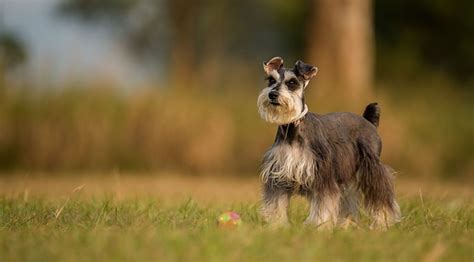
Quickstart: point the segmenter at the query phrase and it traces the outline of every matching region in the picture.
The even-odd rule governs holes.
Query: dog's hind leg
[[[317,226],[318,228],[325,229],[331,229],[337,224],[339,212],[340,204],[341,194],[338,189],[336,192],[325,193],[319,192],[314,192],[307,196],[310,203],[309,211],[309,215],[303,224],[308,225]]]
[[[363,143],[359,143],[360,156],[359,179],[359,186],[364,196],[365,205],[374,220],[371,228],[386,228],[400,220],[400,209],[394,198],[394,190],[392,181],[394,172],[392,168],[383,164],[376,153]]]
[[[344,186],[342,191],[342,195],[340,201],[340,211],[338,217],[338,225],[345,227],[349,226],[355,222],[358,222],[359,218],[359,212],[360,192],[355,184],[351,183],[351,184]]]

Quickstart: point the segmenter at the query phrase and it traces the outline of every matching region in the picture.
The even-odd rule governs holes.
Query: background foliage
[[[315,23],[319,1],[302,0],[292,1],[231,1],[200,0],[196,1],[133,1],[129,0],[109,1],[64,0],[59,2],[55,12],[59,21],[71,21],[93,27],[102,25],[119,38],[137,61],[156,71],[156,76],[146,85],[128,90],[116,88],[115,80],[96,75],[93,82],[70,81],[60,86],[52,86],[47,82],[36,82],[17,68],[29,58],[24,43],[6,28],[0,28],[4,36],[0,42],[2,61],[0,71],[0,170],[56,171],[125,170],[129,171],[168,170],[196,174],[241,174],[256,175],[262,153],[272,143],[274,128],[260,120],[256,112],[256,96],[263,85],[261,61],[275,55],[283,55],[289,66],[297,59],[308,57],[308,50],[319,49],[309,28],[323,26]],[[375,56],[374,85],[367,88],[369,92],[349,98],[343,96],[346,87],[334,90],[318,82],[318,76],[310,86],[307,100],[311,110],[316,112],[345,111],[361,112],[365,104],[377,100],[383,107],[380,131],[384,141],[383,160],[394,166],[402,176],[450,178],[460,180],[471,179],[474,171],[474,152],[472,110],[474,78],[474,17],[474,6],[468,1],[380,1],[371,2],[373,41],[372,52]],[[324,76],[326,68],[320,68],[320,76]],[[319,61],[309,61],[317,66]]]

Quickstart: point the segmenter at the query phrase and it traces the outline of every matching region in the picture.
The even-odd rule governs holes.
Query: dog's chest
[[[265,155],[263,163],[261,176],[264,182],[270,182],[277,185],[286,186],[298,186],[309,187],[313,183],[316,164],[312,153],[309,149],[302,146],[285,144],[277,144],[272,147]]]

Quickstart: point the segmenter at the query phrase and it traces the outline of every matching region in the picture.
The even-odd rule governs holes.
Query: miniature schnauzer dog
[[[261,92],[258,98],[258,112],[265,121],[279,125],[274,143],[264,156],[261,174],[263,182],[263,200],[262,215],[267,222],[275,225],[288,224],[287,210],[290,198],[293,194],[300,194],[309,200],[310,206],[309,215],[304,223],[323,228],[331,228],[359,218],[359,200],[363,198],[366,209],[373,219],[372,227],[387,227],[400,220],[400,209],[394,198],[392,180],[393,169],[383,164],[380,159],[381,147],[381,140],[376,130],[379,122],[380,110],[377,103],[368,104],[362,116],[350,113],[334,113],[320,115],[309,112],[304,100],[304,92],[311,78],[317,74],[318,68],[298,60],[292,69],[284,69],[282,57],[274,57],[262,65],[267,76],[268,85]]]

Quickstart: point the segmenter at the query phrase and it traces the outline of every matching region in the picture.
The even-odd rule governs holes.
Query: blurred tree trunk
[[[1,56],[2,54],[0,54],[0,101],[2,101],[4,97],[5,93],[6,85],[5,73],[1,59]],[[0,52],[1,53],[1,50]]]
[[[374,61],[373,27],[372,16],[372,0],[313,0],[311,22],[310,20],[307,48],[308,62],[318,66],[320,70],[317,77],[318,86],[323,96],[336,95],[344,100],[357,101],[370,93],[372,88]]]
[[[199,1],[175,0],[169,0],[168,4],[170,19],[171,40],[170,69],[169,67],[170,77],[170,81],[173,88],[185,88],[192,84],[192,79],[195,72],[196,60],[195,31],[195,23],[196,9],[199,5]]]
[[[231,1],[213,0],[209,0],[205,1],[206,5],[201,10],[201,16],[205,17],[203,25],[205,25],[200,31],[202,49],[199,50],[201,57],[205,58],[200,61],[199,80],[200,83],[206,83],[206,87],[210,89],[214,89],[222,86],[222,83],[229,78],[227,64],[228,58],[225,53],[225,46],[228,44],[225,32],[231,27],[233,19],[231,11],[233,7]],[[221,66],[226,63],[226,67]]]

